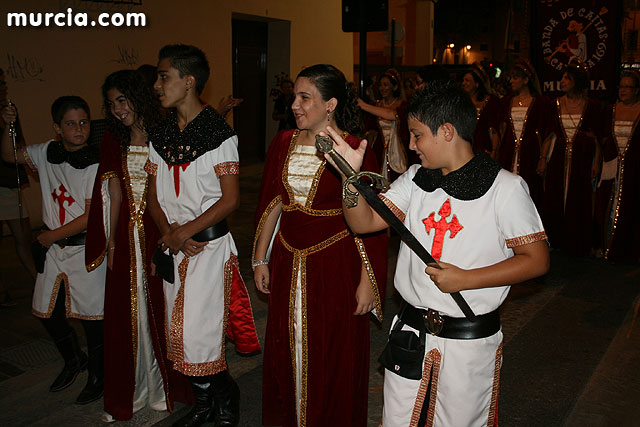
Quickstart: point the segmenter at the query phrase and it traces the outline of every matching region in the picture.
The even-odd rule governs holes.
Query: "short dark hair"
[[[51,108],[51,113],[54,123],[60,125],[63,117],[69,110],[79,109],[80,110],[84,110],[90,119],[90,110],[88,105],[86,101],[82,98],[78,96],[63,96],[58,98],[52,103]]]
[[[451,81],[435,80],[427,83],[425,87],[416,92],[409,102],[407,110],[408,116],[417,120],[430,128],[431,132],[435,135],[440,127],[446,123],[451,123],[456,129],[461,138],[471,143],[476,124],[476,110],[470,98],[457,83]]]
[[[204,52],[195,46],[181,44],[165,45],[159,52],[157,60],[169,59],[172,66],[178,70],[181,79],[186,75],[192,75],[196,81],[195,87],[199,96],[201,94],[209,77],[210,69],[208,61]]]

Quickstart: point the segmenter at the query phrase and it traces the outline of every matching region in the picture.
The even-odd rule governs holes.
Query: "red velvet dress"
[[[593,210],[594,189],[591,175],[592,167],[602,130],[602,107],[597,101],[589,99],[586,104],[576,131],[572,139],[567,138],[560,115],[560,107],[557,100],[551,104],[549,110],[550,132],[557,136],[547,167],[545,182],[545,201],[543,221],[547,219],[545,226],[552,246],[561,248],[571,254],[584,256],[589,255],[595,239],[595,230]]]
[[[302,347],[300,425],[311,427],[341,426],[360,427],[367,425],[368,378],[369,372],[369,316],[357,316],[353,314],[356,308],[355,292],[360,280],[362,264],[365,259],[375,298],[375,311],[381,315],[386,281],[387,236],[385,232],[370,236],[356,236],[349,231],[342,215],[341,181],[334,169],[323,161],[316,174],[305,206],[292,202],[294,197],[287,178],[290,157],[295,145],[297,131],[280,131],[270,145],[263,175],[260,199],[256,217],[258,237],[265,219],[278,203],[282,203],[280,228],[274,241],[269,263],[270,279],[269,311],[264,349],[262,410],[264,426],[297,426],[294,321],[297,275],[301,273]],[[362,170],[378,170],[375,156],[368,149]],[[349,136],[345,139],[353,148],[359,144],[358,138]]]
[[[137,318],[139,304],[146,303],[148,316],[147,323],[150,330],[156,359],[163,379],[167,408],[172,412],[174,400],[189,404],[192,400],[191,388],[185,378],[171,368],[171,364],[166,357],[166,348],[164,318],[164,300],[162,278],[149,275],[151,259],[160,235],[148,211],[143,211],[143,228],[138,230],[145,266],[147,302],[137,301],[137,291],[136,256],[133,244],[135,221],[131,216],[135,214],[127,166],[127,149],[120,146],[119,141],[107,131],[103,136],[100,153],[101,159],[95,182],[88,222],[86,244],[86,263],[89,270],[106,261],[107,238],[104,227],[102,189],[103,181],[113,177],[119,178],[122,197],[117,228],[114,232],[117,245],[114,255],[113,270],[107,269],[105,290],[104,325],[105,374],[104,379],[104,409],[117,420],[127,420],[132,417],[138,337]]]
[[[500,99],[494,95],[488,97],[487,101],[480,110],[477,115],[476,127],[473,138],[472,144],[474,151],[483,151],[489,153],[491,153],[493,147],[490,136],[490,130],[497,132],[495,127],[496,117],[500,103]]]
[[[534,96],[526,114],[520,140],[516,135],[511,116],[511,112],[513,96],[506,96],[500,101],[494,126],[500,132],[501,140],[499,147],[497,160],[504,169],[512,172],[516,171],[525,181],[529,188],[530,195],[538,210],[541,210],[541,203],[543,191],[543,180],[535,171],[540,157],[540,150],[545,132],[548,101],[545,96]]]
[[[640,117],[634,122],[631,135],[625,148],[620,150],[615,140],[614,129],[615,112],[613,106],[607,109],[604,123],[605,129],[603,134],[606,142],[604,150],[604,161],[609,160],[617,154],[618,162],[618,170],[617,177],[606,185],[602,184],[602,190],[608,189],[607,196],[602,199],[604,210],[604,223],[606,227],[605,244],[605,257],[610,260],[636,262],[640,261],[640,198]],[[608,221],[610,212],[613,214],[613,222]],[[617,179],[618,185],[614,185]]]

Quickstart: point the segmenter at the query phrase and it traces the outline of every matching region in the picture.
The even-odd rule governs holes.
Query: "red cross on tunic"
[[[60,224],[63,225],[65,224],[65,220],[66,212],[65,208],[64,203],[67,202],[67,207],[71,206],[75,201],[68,192],[62,183],[59,187],[54,189],[52,193],[53,200],[58,203],[59,207],[59,216]]]
[[[190,162],[178,165],[168,165],[169,170],[173,169],[174,186],[176,195],[176,197],[178,197],[180,192],[180,169],[185,172],[186,168],[190,165]]]
[[[435,212],[432,212],[427,218],[422,219],[428,235],[433,228],[435,232],[432,248],[432,255],[434,259],[439,260],[442,254],[442,250],[446,231],[450,231],[450,238],[454,238],[457,233],[464,228],[462,227],[458,221],[457,217],[454,215],[448,224],[446,219],[451,213],[451,208],[450,201],[448,198],[443,204],[438,212],[441,218],[438,222],[435,221]]]

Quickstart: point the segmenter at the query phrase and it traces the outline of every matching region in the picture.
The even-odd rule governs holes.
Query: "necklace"
[[[516,101],[519,107],[524,107],[528,106],[529,100],[530,102],[531,96],[529,95],[519,95],[516,97]]]

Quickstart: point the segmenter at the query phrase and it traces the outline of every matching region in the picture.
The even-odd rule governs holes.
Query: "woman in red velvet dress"
[[[306,68],[298,75],[295,84],[295,98],[292,107],[299,129],[279,132],[269,146],[256,218],[257,224],[253,257],[254,277],[257,288],[269,296],[269,311],[264,349],[262,410],[264,426],[344,426],[363,427],[367,425],[369,358],[369,311],[381,319],[386,277],[386,233],[369,236],[354,235],[347,227],[342,212],[341,179],[315,148],[315,136],[329,125],[342,132],[354,148],[361,142],[349,134],[358,128],[358,114],[355,97],[343,74],[333,66],[321,64]],[[368,170],[378,170],[375,157],[369,149],[364,161]]]
[[[586,256],[590,254],[594,242],[595,232],[593,209],[594,185],[600,171],[601,159],[602,109],[600,103],[588,97],[589,77],[586,69],[582,66],[569,65],[562,77],[559,88],[565,93],[549,106],[549,131],[541,149],[538,172],[545,175],[544,215],[543,220],[552,246],[561,248],[570,254]]]
[[[543,180],[537,170],[541,147],[545,132],[548,103],[548,99],[540,94],[540,88],[536,72],[528,61],[520,59],[516,62],[510,75],[511,95],[505,96],[500,102],[495,126],[499,132],[500,140],[498,144],[494,142],[494,146],[497,150],[495,157],[503,168],[521,176],[529,187],[530,196],[540,211],[543,191]]]
[[[477,114],[476,128],[473,137],[472,144],[474,151],[485,151],[493,157],[497,147],[493,147],[491,135],[498,131],[493,127],[495,120],[499,99],[493,92],[490,78],[482,65],[476,62],[470,68],[463,76],[461,87],[469,96],[476,108]]]
[[[604,241],[605,256],[608,260],[636,262],[640,261],[640,201],[640,126],[640,73],[636,70],[627,70],[622,73],[618,91],[618,102],[608,108],[604,123],[605,127],[604,135],[607,142],[604,151],[606,161],[602,171],[600,191],[604,197],[600,197],[602,212],[602,224],[605,232]]]
[[[146,208],[147,175],[143,168],[148,156],[147,130],[161,119],[160,108],[156,98],[140,73],[132,70],[122,70],[109,75],[102,86],[104,109],[108,114],[108,126],[101,143],[101,159],[94,187],[87,231],[86,260],[88,269],[94,269],[106,259],[108,264],[105,293],[104,339],[105,347],[104,421],[127,420],[138,410],[148,405],[156,411],[173,410],[173,400],[183,401],[192,400],[189,386],[184,378],[171,369],[167,358],[164,327],[164,301],[162,279],[150,274],[151,257],[160,238],[158,230]]]

